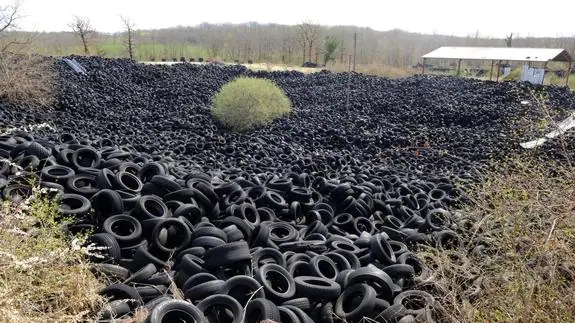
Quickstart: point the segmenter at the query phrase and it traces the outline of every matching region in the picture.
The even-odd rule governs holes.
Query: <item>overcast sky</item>
[[[26,17],[19,23],[20,29],[34,31],[66,31],[73,15],[87,16],[98,31],[109,32],[121,31],[122,27],[119,15],[129,16],[139,28],[146,29],[196,25],[203,22],[216,23],[239,23],[252,21],[264,23],[296,24],[306,19],[324,25],[354,25],[368,27],[378,30],[400,29],[416,32],[465,36],[474,34],[477,30],[481,36],[502,37],[512,31],[523,36],[575,36],[575,0],[522,1],[510,0],[484,0],[480,1],[456,0],[356,0],[349,1],[337,0],[326,1],[312,0],[169,0],[159,1],[137,0],[23,0],[22,14]],[[13,0],[0,0],[1,6]]]

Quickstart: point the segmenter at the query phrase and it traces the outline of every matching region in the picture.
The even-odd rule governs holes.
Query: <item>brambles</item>
[[[53,66],[54,62],[48,58],[37,56],[33,56],[26,54],[17,54],[3,53],[0,57],[0,102],[5,102],[11,104],[16,107],[47,107],[54,103],[55,99],[55,82],[56,74]]]
[[[281,89],[270,80],[253,78],[240,77],[223,86],[218,93],[214,95],[212,102],[213,106],[212,111],[213,115],[226,125],[235,130],[242,131],[267,124],[272,121],[285,115],[291,111],[291,103]]]

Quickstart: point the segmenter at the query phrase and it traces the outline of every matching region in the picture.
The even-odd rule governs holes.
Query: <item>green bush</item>
[[[264,125],[290,112],[291,110],[291,102],[282,90],[273,82],[269,80],[256,78],[240,77],[224,85],[216,95],[212,98],[212,114],[227,126],[236,131],[244,131],[254,127]]]

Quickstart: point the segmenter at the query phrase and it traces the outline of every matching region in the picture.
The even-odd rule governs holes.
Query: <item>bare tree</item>
[[[135,24],[131,21],[129,17],[120,16],[124,25],[127,35],[127,39],[126,44],[127,46],[130,59],[133,59],[133,29],[135,28]]]
[[[305,52],[306,46],[308,51],[308,57],[311,62],[312,58],[312,50],[317,39],[320,30],[320,26],[308,21],[303,21],[298,27],[299,32],[303,47],[304,55],[303,61],[305,62]]]
[[[11,31],[17,28],[16,22],[22,17],[19,14],[21,2],[17,0],[11,4],[3,6],[0,6],[0,53],[4,53],[11,47],[14,45],[25,45],[29,42],[26,40],[22,41],[17,39],[5,40],[7,32]]]
[[[86,17],[74,16],[74,21],[68,25],[81,39],[84,48],[84,52],[86,55],[90,55],[89,48],[89,42],[95,32],[91,24],[89,19]]]
[[[512,47],[513,33],[510,34],[510,35],[505,38],[506,47]]]

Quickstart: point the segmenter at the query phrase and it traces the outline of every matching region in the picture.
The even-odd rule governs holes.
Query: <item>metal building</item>
[[[495,62],[497,61],[497,81],[499,80],[501,65],[502,61],[510,61],[530,63],[523,66],[522,79],[527,78],[532,78],[536,80],[543,80],[545,70],[548,62],[564,62],[567,64],[566,84],[567,86],[571,72],[573,60],[571,56],[565,49],[551,48],[520,48],[498,47],[441,47],[431,52],[423,55],[422,74],[424,74],[427,60],[432,59],[449,59],[458,60],[457,69],[457,74],[459,76],[462,60],[491,60],[490,80],[492,79]],[[537,69],[530,66],[532,62],[539,63],[543,63],[543,69]]]

